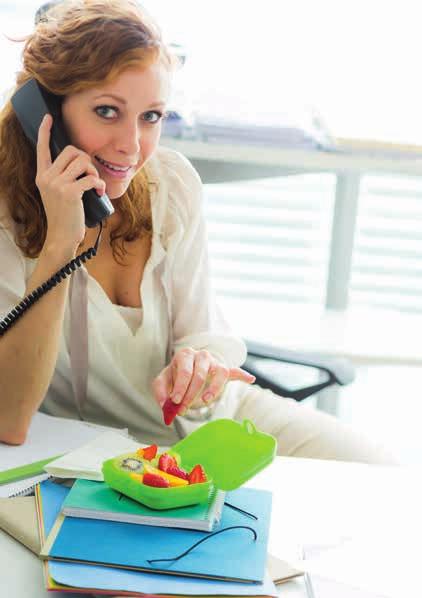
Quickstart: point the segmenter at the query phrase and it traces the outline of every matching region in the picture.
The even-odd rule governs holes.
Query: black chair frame
[[[345,359],[339,358],[325,357],[319,354],[283,349],[271,345],[250,340],[245,340],[248,352],[247,358],[242,368],[255,376],[257,384],[264,388],[284,397],[288,397],[300,401],[333,385],[346,385],[352,382],[356,376],[353,365]],[[296,364],[313,368],[326,374],[326,379],[320,382],[297,389],[290,389],[280,383],[277,374],[277,366],[282,363]],[[270,362],[274,364],[273,375],[268,373],[268,368],[263,369],[263,364]]]

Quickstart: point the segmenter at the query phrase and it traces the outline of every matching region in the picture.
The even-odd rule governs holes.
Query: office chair
[[[242,368],[256,377],[256,383],[264,389],[268,389],[279,395],[301,401],[314,394],[319,392],[328,387],[336,384],[342,386],[351,383],[355,377],[354,367],[346,360],[341,358],[329,358],[313,353],[281,349],[274,346],[245,339],[248,353]],[[289,373],[282,364],[295,364],[303,367],[303,373],[306,378],[306,368],[311,368],[313,374],[318,373],[318,382],[306,385],[299,388],[288,388],[285,384],[289,377]]]

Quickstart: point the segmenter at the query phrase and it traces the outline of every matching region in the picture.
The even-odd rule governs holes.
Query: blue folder
[[[245,582],[262,582],[264,578],[267,553],[268,535],[271,510],[271,493],[266,491],[242,488],[227,494],[227,501],[244,510],[252,513],[259,517],[257,521],[229,508],[224,509],[220,524],[215,531],[234,526],[248,526],[256,531],[256,541],[251,530],[243,528],[231,529],[209,538],[181,559],[164,562],[148,563],[149,559],[166,559],[178,556],[204,537],[209,536],[207,532],[169,528],[142,526],[126,523],[66,517],[48,555],[48,559],[82,562],[144,571]]]
[[[196,595],[277,596],[277,591],[267,572],[263,584],[256,584],[229,582],[183,577],[171,577],[167,575],[153,574],[114,568],[91,565],[49,561],[49,572],[52,578],[58,583],[76,588],[94,588],[98,590],[108,590],[132,592],[140,592],[148,594],[167,594]],[[69,490],[66,488],[47,481],[41,484],[43,515],[46,534],[50,531],[60,511],[62,503]]]

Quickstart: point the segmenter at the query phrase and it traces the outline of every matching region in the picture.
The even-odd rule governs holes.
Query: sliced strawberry
[[[143,476],[143,482],[144,484],[149,486],[162,488],[166,488],[170,486],[170,482],[162,477],[156,474],[150,473],[145,473]]]
[[[158,450],[158,446],[155,444],[139,449],[138,448],[137,454],[141,457],[145,459],[150,461],[151,460],[156,456]]]
[[[164,422],[166,425],[170,425],[173,421],[176,416],[177,415],[180,408],[181,404],[176,404],[169,398],[168,397],[163,406],[163,412]]]
[[[180,466],[181,464],[181,456],[176,452],[172,450],[168,450],[167,453],[169,455],[175,459],[177,465]]]
[[[200,483],[206,482],[207,481],[207,477],[205,473],[204,469],[201,464],[196,464],[193,468],[189,474],[188,473],[188,478],[189,484]]]
[[[188,473],[183,469],[177,466],[172,466],[172,465],[167,468],[166,473],[167,473],[185,480],[188,480]]]
[[[188,485],[189,481],[163,471],[155,469],[146,465],[145,468],[146,473],[151,473],[159,476],[169,481],[171,487],[175,487]]]
[[[163,470],[161,471],[168,472],[168,467],[176,467],[178,466],[175,458],[167,453],[164,453],[160,456],[158,464],[158,469]]]

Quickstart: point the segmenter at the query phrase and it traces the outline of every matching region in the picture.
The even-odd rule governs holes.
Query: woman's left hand
[[[229,368],[215,359],[207,350],[197,350],[187,347],[178,350],[174,355],[169,365],[165,367],[152,383],[154,397],[162,408],[167,399],[171,398],[172,402],[179,405],[178,414],[182,415],[191,407],[198,407],[211,404],[219,398],[224,389],[226,383],[231,380],[240,380],[247,383],[255,382],[255,377],[241,368]]]

